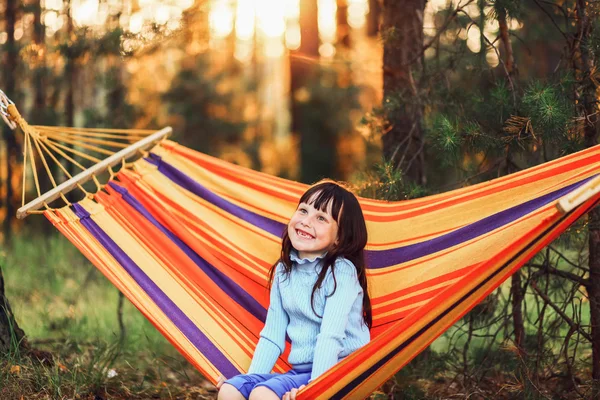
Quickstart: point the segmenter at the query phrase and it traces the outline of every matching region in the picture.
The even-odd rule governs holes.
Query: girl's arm
[[[270,303],[267,314],[265,325],[260,334],[260,338],[254,353],[253,358],[248,373],[270,373],[274,366],[278,358],[283,352],[285,348],[285,344],[286,330],[289,323],[289,317],[283,308],[279,288],[279,280],[280,264],[276,270],[270,294]]]
[[[350,261],[343,259],[338,259],[335,263],[335,275],[337,286],[334,294],[325,298],[325,306],[320,331],[317,337],[313,360],[313,367],[310,381],[315,379],[338,362],[338,357],[343,349],[343,341],[345,337],[345,333],[351,309],[357,297],[362,290],[357,278],[356,268]],[[333,277],[329,275],[330,283],[326,286],[329,294],[333,289]]]

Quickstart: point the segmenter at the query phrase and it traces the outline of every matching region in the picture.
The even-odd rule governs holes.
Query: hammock
[[[172,343],[213,383],[222,374],[228,377],[247,371],[268,308],[267,271],[280,252],[280,235],[306,186],[235,166],[167,141],[156,146],[148,157],[135,162],[132,169],[123,169],[104,191],[69,208],[45,212],[46,217],[93,262]],[[325,373],[301,392],[302,398],[365,398],[415,356],[594,204],[597,196],[565,215],[556,210],[555,202],[587,181],[600,170],[600,147],[591,149],[493,181],[422,199],[390,203],[360,199],[370,234],[367,252],[369,285],[373,307],[372,341]],[[280,373],[290,368],[286,361],[290,343],[274,368]]]
[[[227,377],[246,372],[266,316],[269,300],[267,272],[279,255],[281,234],[307,186],[243,168],[189,149],[164,139],[142,158],[120,170],[102,190],[71,206],[43,211],[46,217],[115,285],[204,376],[214,383],[221,374]],[[359,198],[370,234],[366,252],[373,313],[372,342],[347,357],[298,393],[300,399],[359,399],[367,397],[551,241],[598,202],[600,187],[600,145],[502,178],[445,193],[409,201],[387,202]],[[290,343],[275,365],[276,373],[290,369],[287,361]],[[44,135],[32,135],[34,129],[21,120],[28,143],[44,140]],[[75,134],[83,137],[93,131],[78,129]],[[562,212],[555,206],[561,198]]]

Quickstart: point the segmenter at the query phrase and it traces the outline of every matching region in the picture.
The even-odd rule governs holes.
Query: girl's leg
[[[250,395],[249,400],[280,400],[280,398],[277,394],[267,387],[263,386],[259,386],[253,390],[252,391]]]
[[[245,398],[233,385],[226,383],[224,383],[221,387],[218,393],[218,400],[245,400]]]
[[[250,393],[249,400],[260,400],[264,399],[271,400],[281,399],[285,394],[293,389],[307,384],[310,379],[311,373],[309,372],[304,372],[300,373],[294,370],[292,370],[283,374],[279,374],[263,382],[256,385]]]

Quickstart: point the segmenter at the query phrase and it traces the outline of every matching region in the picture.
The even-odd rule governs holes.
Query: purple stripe
[[[222,373],[227,377],[234,376],[241,373],[217,348],[193,323],[165,294],[119,247],[90,217],[90,215],[83,207],[78,204],[73,204],[73,210],[80,219],[83,226],[100,242],[159,307],[165,314],[177,327],[210,362]]]
[[[424,242],[416,243],[411,245],[384,250],[365,250],[368,268],[373,269],[383,268],[417,259],[432,254],[468,241],[506,225],[558,199],[594,178],[593,176],[573,184],[527,202],[489,216],[464,227]],[[226,211],[258,227],[280,236],[284,228],[282,224],[234,205],[212,193],[183,173],[164,161],[157,155],[151,154],[151,159],[145,159],[158,166],[160,171],[176,183]],[[277,227],[270,230],[265,227]]]
[[[233,215],[257,227],[278,237],[281,237],[286,225],[250,211],[242,207],[236,205],[221,197],[215,193],[210,191],[200,184],[179,170],[163,160],[157,155],[152,153],[145,160],[157,166],[160,172],[176,184],[193,193],[212,204]]]
[[[541,208],[549,203],[557,200],[595,177],[594,176],[545,195],[492,215],[449,233],[427,241],[393,249],[378,251],[373,250],[366,253],[368,268],[381,268],[411,261],[440,251],[478,237],[510,223]]]
[[[358,385],[375,373],[381,367],[391,360],[396,355],[424,333],[428,331],[432,326],[451,311],[457,307],[461,307],[463,302],[467,299],[496,276],[525,252],[539,243],[549,233],[553,232],[557,226],[565,220],[568,216],[573,214],[576,211],[571,211],[556,221],[542,232],[533,240],[512,256],[510,260],[501,265],[495,267],[496,269],[487,277],[473,287],[464,295],[450,306],[444,310],[413,335],[383,356],[373,365],[347,384],[335,394],[330,399],[341,399],[350,392]],[[587,212],[597,205],[599,201],[587,206],[585,212]],[[535,255],[531,255],[524,262],[532,258]],[[494,288],[499,287],[497,283]]]
[[[113,181],[108,184],[122,196],[126,202],[149,221],[182,250],[201,270],[231,298],[259,320],[264,322],[266,318],[266,310],[256,299],[220,270],[216,268],[201,257],[192,249],[172,232],[155,219],[147,209],[123,187]]]

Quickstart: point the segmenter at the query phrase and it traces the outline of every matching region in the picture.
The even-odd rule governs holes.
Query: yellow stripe
[[[148,277],[196,326],[203,333],[218,347],[237,368],[243,370],[247,368],[251,360],[247,354],[239,348],[232,338],[231,332],[223,329],[215,323],[214,319],[201,304],[200,299],[187,291],[186,287],[154,256],[152,251],[144,246],[105,212],[101,206],[88,199],[86,199],[79,203],[90,213],[93,220],[107,235],[113,239],[121,249]]]

